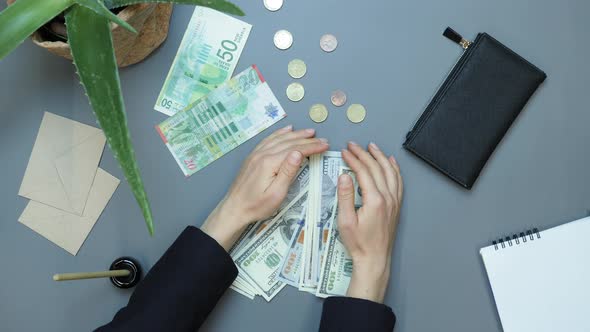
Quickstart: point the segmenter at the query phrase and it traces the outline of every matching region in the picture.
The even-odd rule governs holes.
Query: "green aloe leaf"
[[[0,60],[11,52],[29,36],[43,25],[69,7],[73,4],[73,0],[45,0],[41,1],[35,0],[19,0],[7,7],[4,11],[0,12]]]
[[[232,3],[224,0],[105,0],[104,2],[107,8],[114,8],[140,3],[168,3],[181,4],[202,6],[207,7],[223,12],[234,15],[240,16],[244,16],[245,14],[239,7]]]
[[[82,83],[85,89],[96,117],[106,136],[110,147],[115,157],[118,161],[141,209],[150,234],[153,235],[153,221],[149,203],[135,158],[133,149],[128,130],[125,110],[109,24],[109,20],[82,6],[74,5],[66,14],[66,23],[68,34],[68,38],[75,64]]]
[[[97,14],[115,23],[129,31],[136,34],[137,32],[132,26],[123,20],[113,13],[105,6],[101,0],[74,0],[74,2],[93,11]]]

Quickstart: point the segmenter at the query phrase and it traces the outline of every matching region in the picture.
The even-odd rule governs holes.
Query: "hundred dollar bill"
[[[302,262],[304,231],[306,209],[303,210],[296,228],[290,240],[289,248],[280,265],[278,280],[294,287],[299,287],[300,269]]]
[[[248,225],[245,230],[238,239],[234,245],[230,248],[229,253],[232,258],[236,258],[236,255],[240,252],[242,248],[247,247],[250,242],[267,227],[270,222],[275,218],[277,214],[288,206],[300,193],[308,190],[310,178],[309,174],[310,170],[308,159],[304,159],[304,160],[288,190],[286,197],[279,207],[276,214],[265,220],[259,221],[253,224]]]
[[[168,115],[173,115],[184,109],[190,104],[201,98],[231,78],[248,37],[252,26],[232,17],[206,7],[196,7],[164,84],[154,107],[158,111]]]
[[[318,154],[310,156],[310,183],[308,197],[308,205],[305,222],[303,230],[304,233],[301,263],[298,290],[315,293],[316,291],[319,275],[314,267],[316,265],[312,249],[312,239],[314,236],[315,225],[319,219],[318,209],[317,209],[319,198],[319,188],[318,184],[321,161],[321,156]]]
[[[327,151],[321,155],[321,171],[318,173],[320,178],[318,182],[319,187],[319,219],[315,225],[314,236],[312,243],[312,250],[317,270],[317,274],[319,279],[320,270],[322,265],[324,254],[324,249],[326,245],[333,213],[333,208],[336,203],[337,182],[341,169],[345,165],[340,152]]]
[[[260,234],[251,242],[250,246],[242,250],[235,261],[240,271],[244,272],[244,278],[248,280],[260,290],[260,294],[268,301],[269,301],[284,288],[285,284],[277,279],[281,261],[289,248],[289,241],[298,224],[307,199],[307,191],[300,193],[288,206],[287,208],[280,212],[264,231]]]
[[[345,164],[339,152],[329,151],[320,155],[316,155],[312,166],[313,186],[310,192],[310,202],[306,230],[306,234],[309,234],[309,240],[305,244],[303,270],[303,279],[300,285],[300,290],[310,291],[316,293],[317,284],[319,279],[322,262],[324,248],[327,241],[328,232],[336,193],[337,181],[340,169]]]
[[[185,110],[178,113],[156,126],[158,132],[175,159],[185,176],[190,176],[286,116],[285,112],[256,66],[251,66],[203,98],[194,103]]]
[[[298,172],[293,182],[290,186],[287,195],[285,199],[277,211],[283,211],[300,193],[308,190],[309,182],[309,163],[307,159],[304,159],[303,163]],[[254,238],[262,232],[274,219],[277,216],[275,215],[270,218],[258,222],[254,224],[249,225],[229,251],[230,256],[235,260],[237,259],[237,255],[243,248],[248,246]],[[240,271],[231,288],[249,297],[241,292],[248,293],[259,294],[258,290],[248,280],[243,277],[244,272]]]
[[[332,211],[332,218],[330,224],[328,239],[325,250],[325,257],[323,261],[319,283],[316,294],[318,297],[341,296],[346,294],[352,274],[353,267],[353,263],[349,254],[341,240],[338,230],[337,217],[337,204],[333,204]],[[362,197],[355,175],[350,168],[342,167],[341,172],[350,175],[353,179],[355,195],[355,209],[361,208],[362,202]]]

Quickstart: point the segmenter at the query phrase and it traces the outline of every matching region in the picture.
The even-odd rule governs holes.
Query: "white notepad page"
[[[520,237],[518,246],[513,240],[511,247],[505,242],[505,249],[499,244],[497,251],[493,245],[480,250],[492,289],[494,298],[503,328],[505,332],[562,332],[590,332],[590,217],[588,217],[540,232],[540,239],[535,233],[532,242],[529,237],[524,243]]]

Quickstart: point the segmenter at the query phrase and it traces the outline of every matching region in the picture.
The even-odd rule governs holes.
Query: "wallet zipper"
[[[463,48],[463,52],[449,73],[436,90],[435,94],[431,99],[426,109],[415,122],[411,131],[406,134],[406,142],[412,139],[417,129],[420,128],[424,121],[429,117],[430,113],[434,110],[436,102],[439,100],[444,91],[443,87],[449,83],[451,78],[455,73],[457,68],[458,68],[469,58],[471,46],[478,41],[480,35],[472,42],[468,40],[448,26],[443,33],[443,35]]]

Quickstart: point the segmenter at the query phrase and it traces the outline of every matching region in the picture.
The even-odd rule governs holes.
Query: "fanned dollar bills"
[[[238,277],[232,286],[235,291],[250,298],[259,295],[269,301],[287,285],[322,297],[345,295],[352,275],[352,261],[339,236],[337,222],[337,181],[340,174],[346,173],[352,176],[355,188],[355,205],[358,209],[361,205],[362,199],[354,173],[346,167],[339,152],[327,152],[311,156],[301,168],[283,204],[276,215],[269,219],[258,222],[247,229],[230,251],[239,271]]]
[[[252,66],[247,69],[194,103],[185,110],[178,113],[156,126],[158,132],[175,159],[185,176],[190,176],[286,116],[285,112],[256,66]]]
[[[173,115],[183,110],[192,103],[205,96],[220,85],[230,79],[247,40],[252,26],[249,24],[209,8],[197,6],[189,23],[173,63],[154,107],[158,111],[168,115]]]

